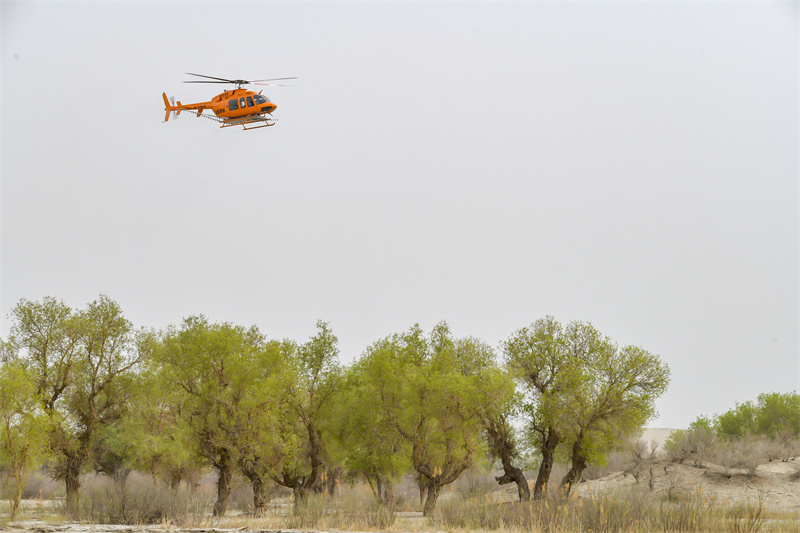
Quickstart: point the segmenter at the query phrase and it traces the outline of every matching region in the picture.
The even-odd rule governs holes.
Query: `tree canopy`
[[[340,364],[338,340],[329,323],[318,321],[316,334],[301,343],[291,339],[269,339],[259,329],[192,316],[161,331],[135,330],[116,302],[102,295],[82,309],[73,309],[55,298],[19,302],[11,314],[11,336],[2,342],[0,362],[0,417],[5,423],[0,458],[13,469],[19,485],[23,470],[47,458],[55,478],[66,482],[67,508],[77,517],[80,476],[90,468],[122,481],[130,470],[141,470],[173,487],[207,467],[217,474],[217,495],[212,512],[218,516],[226,513],[234,473],[247,477],[253,489],[253,508],[257,514],[266,506],[269,483],[292,488],[296,505],[305,500],[308,491],[330,489],[334,478],[367,480],[381,505],[393,506],[395,485],[405,474],[415,477],[420,490],[420,508],[427,517],[433,513],[442,489],[480,462],[499,462],[498,483],[516,483],[521,501],[531,496],[520,462],[525,453],[542,457],[532,496],[543,497],[557,453],[570,461],[570,471],[561,482],[568,491],[589,464],[603,463],[605,453],[626,435],[636,433],[655,413],[654,402],[669,384],[669,370],[659,357],[637,346],[618,346],[588,323],[573,321],[564,325],[548,316],[514,332],[501,346],[503,360],[489,344],[472,336],[456,337],[445,321],[426,332],[418,324],[375,340],[349,367]],[[745,404],[717,419],[720,431],[759,432],[772,435],[798,431],[797,396],[762,395],[757,404]]]
[[[534,488],[534,498],[543,498],[558,446],[563,444],[569,448],[570,469],[560,484],[568,492],[584,470],[591,462],[602,462],[606,452],[625,435],[637,432],[655,413],[655,400],[666,391],[669,381],[669,368],[656,356],[639,347],[627,346],[620,348],[588,323],[575,321],[563,326],[552,317],[546,317],[516,332],[503,345],[507,363],[524,390],[528,432],[543,457]]]

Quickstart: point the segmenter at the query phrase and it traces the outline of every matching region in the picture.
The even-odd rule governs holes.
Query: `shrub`
[[[84,519],[95,523],[122,524],[185,523],[199,524],[203,522],[210,504],[213,500],[210,494],[199,493],[193,497],[186,489],[173,490],[163,487],[154,487],[152,481],[132,473],[126,481],[116,482],[103,476],[88,476],[84,483],[84,488],[80,501],[80,516]]]
[[[471,498],[483,496],[496,490],[499,486],[493,473],[487,470],[475,468],[471,468],[464,472],[451,486],[451,490],[463,498]]]
[[[434,516],[433,522],[437,529],[471,531],[481,530],[522,531],[534,531],[568,533],[591,531],[612,533],[617,532],[661,531],[668,532],[729,531],[734,533],[759,531],[764,523],[762,502],[750,502],[730,508],[719,507],[713,497],[709,497],[700,491],[673,493],[671,498],[656,497],[649,491],[633,488],[623,491],[602,493],[584,498],[570,497],[550,497],[542,501],[520,502],[493,505],[487,498],[476,498],[442,503]]]
[[[34,472],[28,478],[23,488],[22,499],[39,499],[48,500],[54,498],[59,492],[64,493],[64,488],[61,483],[54,481],[48,476],[40,472]]]
[[[716,441],[715,439],[710,420],[705,417],[699,417],[696,421],[691,424],[688,430],[680,430],[672,432],[664,445],[665,450],[669,458],[674,462],[682,463],[685,460],[691,458],[694,462],[696,466],[703,467]]]
[[[679,493],[672,493],[671,498],[660,503],[656,514],[658,530],[664,531],[689,532],[715,530],[714,526],[718,521],[718,515],[715,502],[713,498],[706,499],[700,491],[689,494]]]
[[[768,456],[765,450],[765,440],[752,436],[746,436],[719,445],[713,455],[717,463],[725,468],[728,478],[734,473],[732,469],[743,469],[748,477],[751,478],[756,474],[757,467],[765,462]]]
[[[362,530],[387,529],[395,522],[395,508],[379,505],[369,489],[363,486],[359,486],[354,489],[343,490],[338,497],[332,497],[326,494],[309,494],[304,501],[298,503],[285,518],[286,527],[292,529],[327,529]]]
[[[441,525],[449,529],[456,528],[470,531],[499,529],[503,523],[504,514],[501,509],[509,504],[499,504],[491,502],[488,497],[474,498],[466,500],[459,500],[453,499],[440,502],[436,509],[432,520],[434,524]]]

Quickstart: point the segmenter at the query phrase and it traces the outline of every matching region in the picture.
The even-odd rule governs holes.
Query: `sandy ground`
[[[706,497],[713,497],[718,502],[725,504],[761,500],[767,508],[778,511],[800,511],[800,459],[787,462],[776,461],[760,465],[753,477],[749,477],[744,470],[730,470],[711,464],[701,468],[690,463],[679,464],[663,460],[657,461],[653,466],[653,492],[657,495],[666,495],[670,492],[688,494],[701,494]],[[618,472],[599,479],[582,483],[577,488],[577,495],[586,497],[592,494],[610,490],[617,491],[638,484],[633,475]],[[640,474],[638,483],[644,487],[649,487],[650,476],[649,469]]]

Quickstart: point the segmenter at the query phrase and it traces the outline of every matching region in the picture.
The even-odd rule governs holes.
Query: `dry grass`
[[[773,518],[768,516],[761,501],[754,501],[732,507],[720,506],[714,499],[699,492],[669,499],[656,498],[646,491],[632,489],[622,492],[601,494],[586,498],[551,497],[543,501],[526,503],[498,504],[476,500],[453,500],[440,506],[433,521],[437,529],[460,531],[479,531],[496,530],[520,532],[531,531],[575,533],[590,531],[597,532],[710,532],[753,533],[761,531],[800,531],[796,517]]]
[[[193,495],[186,487],[174,491],[163,485],[158,486],[154,484],[151,478],[132,474],[124,482],[120,483],[99,475],[87,476],[84,480],[79,502],[81,519],[94,523],[109,524],[129,524],[134,525],[167,523],[184,524],[196,527],[204,522],[207,510],[213,503],[213,494],[209,487],[203,487]],[[60,510],[66,514],[65,509]]]
[[[280,492],[281,498],[272,501],[263,515],[257,517],[248,512],[250,492],[240,483],[231,506],[234,510],[222,518],[210,517],[210,509],[214,499],[214,486],[207,484],[193,495],[185,487],[175,491],[154,486],[149,477],[131,476],[123,486],[105,478],[92,476],[85,481],[81,497],[82,518],[89,523],[144,525],[171,530],[203,528],[261,530],[317,530],[410,532],[437,531],[459,532],[478,531],[571,533],[596,532],[716,532],[749,533],[786,531],[800,533],[800,518],[797,514],[768,512],[760,499],[729,505],[703,492],[700,488],[656,494],[648,490],[645,484],[633,485],[623,489],[580,497],[564,497],[554,494],[542,501],[523,503],[498,502],[497,487],[476,476],[444,493],[431,520],[421,517],[420,513],[379,506],[368,488],[364,484],[353,487],[339,486],[333,496],[310,494],[306,501],[296,506]],[[404,509],[416,507],[416,499],[409,488],[409,494],[403,496]],[[53,506],[53,517],[58,517],[58,506]]]

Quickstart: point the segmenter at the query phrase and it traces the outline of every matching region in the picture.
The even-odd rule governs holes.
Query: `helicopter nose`
[[[275,110],[277,106],[273,103],[270,102],[260,108],[260,112],[265,113],[270,113],[270,114]]]

